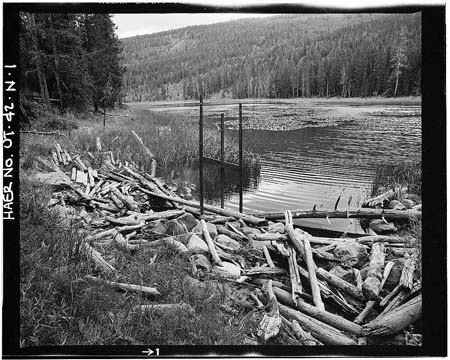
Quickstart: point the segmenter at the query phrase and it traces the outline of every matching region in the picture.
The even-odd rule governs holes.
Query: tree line
[[[352,97],[421,95],[421,13],[414,14],[288,15],[257,19],[246,19],[217,24],[191,27],[154,34],[123,39],[124,53],[123,63],[128,70],[124,78],[125,100],[130,101],[142,101],[168,99],[196,99],[201,95],[207,97],[216,93],[237,98],[261,98],[324,97],[333,96]]]
[[[116,102],[120,102],[123,97],[123,76],[125,69],[120,63],[121,45],[115,33],[115,26],[109,14],[34,13],[21,12],[20,17],[20,23],[21,95],[25,97],[30,96],[38,97],[48,106],[53,103],[63,108],[85,109],[89,106],[94,106],[96,111],[102,106],[112,106]]]

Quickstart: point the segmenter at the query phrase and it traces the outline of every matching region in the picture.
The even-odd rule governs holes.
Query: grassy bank
[[[407,188],[410,193],[421,195],[422,191],[421,189],[422,183],[422,165],[420,161],[416,163],[405,163],[397,165],[387,165],[376,169],[372,185],[372,196],[376,196],[386,191],[391,188],[393,189],[398,188]]]

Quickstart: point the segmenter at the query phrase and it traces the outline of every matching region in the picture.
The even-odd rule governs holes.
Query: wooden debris
[[[294,336],[298,339],[301,346],[310,346],[323,345],[321,342],[316,339],[309,333],[303,330],[296,320],[289,321],[289,320],[284,317],[282,317],[282,319],[283,323],[289,327],[294,334]]]
[[[289,256],[288,260],[289,270],[291,285],[291,293],[292,299],[295,305],[297,302],[297,298],[303,293],[303,289],[298,268],[295,250],[291,247],[289,247]]]
[[[376,303],[377,302],[373,300],[369,300],[366,304],[366,305],[363,311],[355,318],[354,322],[357,324],[361,324],[369,313],[371,312]],[[383,277],[380,287],[380,289],[382,289],[390,273],[390,272],[394,265],[394,262],[389,262],[386,266],[384,270]]]
[[[352,339],[333,327],[311,317],[284,305],[279,304],[280,314],[290,320],[295,320],[306,330],[304,331],[310,332],[313,336],[326,345],[356,345],[357,343]]]
[[[238,219],[243,219],[247,222],[254,225],[260,226],[264,226],[267,222],[265,219],[257,218],[253,216],[229,210],[223,209],[209,205],[204,205],[204,209],[211,212],[226,216],[231,216]],[[152,196],[175,202],[189,206],[196,207],[194,208],[199,208],[200,204],[195,202],[186,200],[179,198],[169,196],[149,191],[143,188],[139,188],[144,192]]]
[[[356,286],[351,284],[337,276],[329,272],[322,268],[317,268],[317,274],[319,278],[325,281],[331,285],[341,290],[347,294],[360,301],[364,302],[365,300],[363,295]]]
[[[151,160],[151,172],[150,176],[155,177],[156,173],[156,168],[157,166],[155,157],[148,147],[146,146],[145,145],[141,138],[132,130],[131,132],[136,138],[140,144],[146,156],[147,155]]]
[[[397,333],[421,318],[422,312],[422,295],[419,295],[406,303],[387,313],[385,316],[379,317],[363,326],[365,335],[388,335]]]
[[[278,303],[273,291],[272,286],[272,282],[270,279],[263,287],[265,293],[268,299],[266,307],[269,311],[264,316],[261,322],[258,327],[257,331],[257,335],[265,341],[266,341],[275,336],[279,333],[282,321],[279,312]]]
[[[383,272],[385,256],[385,247],[383,243],[374,243],[372,247],[369,268],[366,278],[363,284],[362,291],[366,299],[371,300],[377,300],[381,289],[381,282],[383,278]]]
[[[291,307],[296,308],[303,313],[314,318],[323,322],[337,329],[343,330],[354,335],[360,336],[364,333],[362,327],[340,316],[318,308],[307,303],[300,299],[294,304],[290,295],[287,291],[275,287],[273,290],[278,300],[282,303]]]
[[[85,275],[87,279],[93,282],[102,284],[115,288],[127,291],[136,292],[141,292],[152,296],[156,296],[160,295],[159,291],[156,288],[138,285],[129,284],[125,283],[121,283],[113,281],[106,280],[93,276],[89,275]]]
[[[268,250],[266,246],[263,246],[263,252],[266,259],[267,263],[269,266],[269,267],[274,268],[276,267],[273,262],[270,255]]]
[[[204,237],[206,241],[212,257],[213,262],[220,266],[223,266],[222,262],[219,257],[216,249],[210,235],[205,221],[202,219],[200,222],[202,227],[203,233],[203,237]]]
[[[87,243],[85,243],[84,246],[87,254],[94,262],[98,268],[104,271],[109,272],[116,272],[115,268],[111,265],[105,260],[103,258],[100,253],[93,248]]]
[[[243,270],[243,275],[251,276],[258,275],[275,275],[280,274],[278,275],[283,275],[287,274],[286,270],[281,268],[275,267],[276,268],[264,267],[255,267],[249,269]]]

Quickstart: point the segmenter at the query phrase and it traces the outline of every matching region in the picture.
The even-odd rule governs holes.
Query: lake
[[[334,101],[308,100],[254,102],[244,101],[243,108],[244,123],[256,123],[277,124],[282,119],[295,130],[262,130],[244,129],[243,134],[244,144],[261,157],[261,170],[258,178],[254,179],[244,191],[244,212],[270,211],[282,211],[289,209],[333,209],[339,196],[338,209],[358,207],[370,193],[372,181],[376,168],[389,164],[421,161],[421,108],[420,101],[392,99],[369,101],[362,99]],[[216,102],[209,106],[206,100],[204,109],[205,127],[214,128],[223,111],[226,120],[236,120],[238,112],[237,101],[220,104]],[[192,118],[198,117],[198,106],[190,104],[147,103],[137,105],[137,108],[174,113]],[[238,209],[238,195],[229,186],[226,196],[225,208]],[[225,136],[237,136],[237,131],[228,129]],[[210,196],[212,202],[217,204],[217,195]],[[229,177],[236,178],[235,174],[228,174]],[[304,122],[306,113],[308,122]]]

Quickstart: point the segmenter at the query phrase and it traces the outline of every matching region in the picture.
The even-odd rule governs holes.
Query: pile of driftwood
[[[69,222],[73,218],[83,221],[86,234],[82,247],[99,271],[106,273],[118,272],[105,249],[105,245],[112,245],[132,254],[148,247],[155,248],[167,245],[190,261],[192,275],[183,281],[196,289],[217,279],[246,288],[245,298],[222,310],[234,313],[242,306],[263,311],[264,316],[255,333],[260,344],[278,335],[282,328],[304,345],[366,345],[373,336],[397,334],[421,319],[422,302],[420,278],[417,271],[419,263],[418,242],[416,238],[373,234],[356,238],[316,237],[294,226],[293,219],[304,217],[356,217],[396,222],[412,216],[420,218],[420,208],[400,209],[348,209],[344,211],[286,211],[282,214],[269,214],[265,217],[245,214],[206,205],[204,215],[200,216],[198,203],[175,196],[154,174],[148,174],[131,162],[122,162],[112,156],[112,152],[102,152],[99,138],[96,146],[101,158],[88,154],[70,154],[57,143],[51,160],[43,159],[38,160],[54,171],[38,179],[58,186],[49,205]],[[129,291],[143,292],[157,298],[159,293],[157,288],[102,279],[101,272],[98,276],[87,275],[86,280]],[[188,304],[156,304],[142,305],[141,310],[151,309],[168,313],[174,310],[193,311]],[[367,205],[376,206],[386,201],[386,196],[367,200]]]

